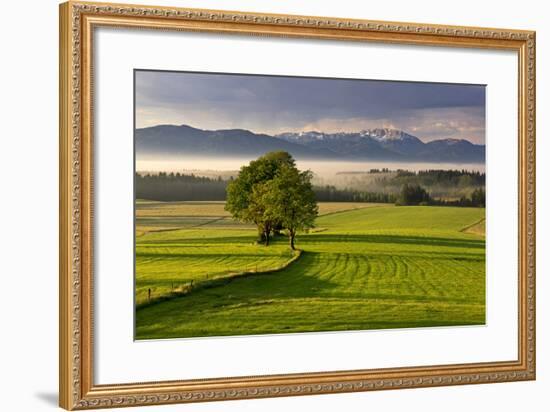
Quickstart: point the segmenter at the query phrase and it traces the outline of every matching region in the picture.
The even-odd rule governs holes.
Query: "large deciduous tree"
[[[318,210],[312,185],[312,173],[308,171],[302,172],[298,170],[292,157],[287,152],[273,152],[265,155],[252,162],[247,166],[242,167],[237,178],[228,185],[227,192],[227,199],[225,208],[237,219],[246,222],[253,223],[257,226],[260,238],[265,244],[269,246],[270,234],[282,229],[286,229],[289,239],[290,248],[295,249],[295,240],[297,232],[313,227]]]
[[[258,228],[260,239],[268,245],[271,231],[281,225],[277,222],[268,221],[264,213],[265,208],[261,200],[262,194],[260,187],[263,184],[274,179],[277,172],[283,165],[290,167],[295,167],[295,161],[289,153],[282,151],[268,153],[242,167],[236,179],[229,183],[227,190],[227,195],[225,209],[231,213],[234,218],[243,222],[254,223]]]

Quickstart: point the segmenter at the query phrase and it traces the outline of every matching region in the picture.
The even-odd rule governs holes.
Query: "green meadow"
[[[301,252],[292,253],[284,236],[276,237],[268,248],[256,242],[256,227],[235,222],[224,209],[224,202],[157,202],[137,201],[136,206],[136,339],[147,339],[305,332],[485,324],[485,208],[420,206],[395,206],[387,204],[352,203],[320,203],[315,230],[297,235],[296,246]]]

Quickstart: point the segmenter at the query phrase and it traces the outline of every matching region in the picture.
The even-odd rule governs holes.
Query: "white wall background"
[[[0,214],[3,219],[0,228],[0,383],[2,390],[0,410],[36,412],[57,408],[57,351],[58,167],[58,12],[56,0],[28,0],[24,2],[7,2],[3,5],[0,44]],[[550,292],[550,283],[546,274],[550,268],[549,242],[550,216],[550,193],[543,177],[550,174],[550,162],[544,157],[550,155],[550,144],[547,136],[550,130],[549,117],[543,115],[550,110],[550,29],[544,1],[526,0],[521,2],[464,0],[460,2],[390,0],[383,2],[362,2],[350,0],[258,0],[251,2],[244,0],[163,0],[135,1],[131,3],[312,15],[526,29],[537,29],[538,167],[538,296],[537,312],[538,334],[538,380],[534,382],[498,384],[319,396],[156,407],[145,410],[217,411],[336,410],[362,411],[366,409],[445,411],[479,410],[485,407],[506,411],[528,408],[532,411],[547,410],[547,390],[550,386],[550,358],[548,354],[550,331],[548,296]]]

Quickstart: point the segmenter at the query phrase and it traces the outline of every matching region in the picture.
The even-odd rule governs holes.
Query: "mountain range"
[[[281,150],[288,152],[298,159],[347,160],[421,161],[427,162],[480,163],[485,162],[485,146],[475,144],[463,139],[441,139],[424,142],[417,137],[400,130],[385,128],[368,129],[357,132],[325,133],[316,131],[293,133],[283,133],[275,135],[259,134],[244,129],[204,130],[185,125],[159,125],[135,130],[135,146],[137,155],[146,157],[169,156],[208,156],[243,157],[258,156],[270,151]]]

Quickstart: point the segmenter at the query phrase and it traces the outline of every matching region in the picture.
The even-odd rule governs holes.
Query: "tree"
[[[247,166],[242,167],[236,179],[230,182],[227,188],[227,199],[225,208],[238,220],[254,223],[258,229],[260,240],[269,246],[270,234],[285,229],[288,235],[290,247],[295,250],[295,240],[297,232],[313,227],[318,210],[311,181],[313,174],[309,171],[302,172],[297,169],[293,158],[287,152],[271,152],[253,161]]]
[[[287,232],[291,249],[295,251],[295,239],[298,231],[308,229],[314,227],[314,221],[318,214],[318,207],[315,199],[315,195],[311,181],[313,176],[312,171],[299,171],[296,167],[287,165],[282,165],[273,180],[266,183],[263,189],[263,195],[262,200],[266,206],[265,215],[268,222],[278,222]]]
[[[475,206],[481,207],[485,207],[485,201],[486,203],[485,196],[485,190],[481,188],[478,188],[473,191],[471,195],[472,205]]]
[[[418,185],[413,185],[405,184],[402,188],[399,196],[396,203],[398,205],[411,205],[428,204],[431,200],[430,196],[425,189]]]
[[[275,218],[268,213],[268,205],[267,196],[269,196],[269,181],[265,182],[260,182],[253,186],[252,193],[249,199],[247,214],[251,217],[251,221],[255,222],[258,228],[260,239],[264,241],[265,246],[269,245],[271,231],[280,223],[274,219]]]
[[[263,212],[265,209],[262,198],[265,193],[259,186],[274,179],[277,172],[283,165],[290,167],[295,167],[295,161],[289,153],[282,151],[268,153],[255,160],[250,162],[249,165],[241,167],[238,176],[227,185],[227,195],[225,209],[230,212],[235,219],[249,223],[253,223],[257,226],[260,239],[268,245],[271,230],[279,226],[277,222],[268,221]]]

